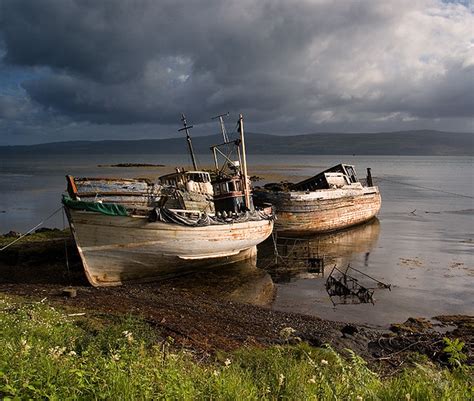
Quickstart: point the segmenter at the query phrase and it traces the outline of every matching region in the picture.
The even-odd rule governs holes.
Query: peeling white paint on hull
[[[196,268],[216,266],[235,262],[254,257],[256,253],[256,245],[263,241],[272,233],[273,221],[263,220],[221,225],[213,225],[201,227],[192,227],[160,222],[149,222],[147,218],[142,216],[109,216],[98,213],[68,209],[67,212],[78,250],[81,257],[88,280],[93,286],[113,286],[128,282],[145,282],[186,272]]]
[[[342,229],[369,221],[376,216],[381,206],[381,197],[377,187],[364,187],[360,189],[325,189],[308,192],[265,192],[265,200],[275,205],[277,217],[275,228],[279,233],[295,235],[299,234],[303,235],[308,234],[328,232]]]

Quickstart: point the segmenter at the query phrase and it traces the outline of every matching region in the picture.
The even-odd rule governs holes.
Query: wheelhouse
[[[174,187],[180,189],[186,190],[190,192],[213,195],[213,190],[211,182],[211,178],[209,173],[205,171],[181,171],[177,168],[177,172],[165,175],[159,178],[162,185]]]

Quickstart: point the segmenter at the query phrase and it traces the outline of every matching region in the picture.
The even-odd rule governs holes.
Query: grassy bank
[[[202,362],[191,351],[174,349],[172,338],[164,338],[145,322],[133,317],[115,317],[95,314],[79,315],[71,311],[57,310],[43,302],[27,302],[18,298],[0,296],[0,328],[1,332],[0,363],[0,395],[7,398],[96,399],[250,399],[337,399],[430,400],[434,399],[463,400],[473,396],[472,369],[463,365],[461,352],[452,347],[451,369],[437,367],[420,357],[417,363],[407,363],[410,367],[392,377],[382,377],[368,368],[364,360],[349,351],[343,357],[328,347],[313,348],[304,344],[280,346],[263,349],[243,349],[234,353],[218,355]],[[291,336],[291,329],[281,335]]]

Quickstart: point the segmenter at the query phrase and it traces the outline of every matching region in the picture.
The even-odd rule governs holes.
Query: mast
[[[242,170],[244,182],[244,186],[245,204],[248,209],[250,209],[250,190],[248,181],[247,168],[246,157],[246,153],[244,133],[243,122],[243,117],[241,113],[239,116],[239,126],[240,136],[242,147]]]
[[[221,130],[225,144],[227,142],[229,142],[229,140],[226,129],[224,124],[223,117],[225,117],[229,115],[229,112],[226,113],[222,114],[221,114],[217,116],[210,118],[213,119],[213,120],[218,118],[220,122]]]
[[[193,126],[188,126],[187,123],[184,113],[183,112],[181,116],[181,120],[183,123],[184,127],[178,130],[179,132],[184,130],[186,133],[186,137],[188,144],[189,150],[191,157],[193,165],[194,170],[198,170],[196,161],[193,149],[191,138],[189,134],[189,129],[193,128]]]

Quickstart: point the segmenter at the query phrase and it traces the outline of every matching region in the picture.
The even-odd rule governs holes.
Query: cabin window
[[[235,183],[232,181],[228,183],[229,191],[231,191],[232,192],[236,190],[235,187]]]
[[[190,180],[201,183],[205,183],[210,182],[210,178],[208,174],[204,173],[189,173],[187,176],[189,180]]]
[[[346,166],[346,171],[348,175],[350,178],[351,182],[355,183],[356,182],[357,182],[356,174],[354,168],[351,166]]]

